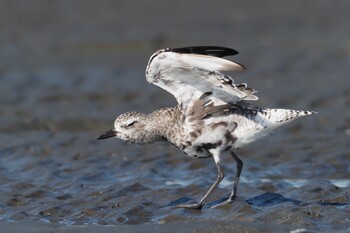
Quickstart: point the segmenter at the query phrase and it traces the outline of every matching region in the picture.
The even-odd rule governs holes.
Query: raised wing
[[[234,84],[234,80],[229,76],[222,73],[219,71],[244,71],[245,67],[237,63],[221,58],[225,56],[238,54],[237,51],[229,48],[210,46],[198,46],[196,47],[190,47],[170,49],[169,48],[160,50],[151,56],[146,71],[146,77],[147,81],[167,91],[172,94],[183,109],[187,109],[192,102],[198,99],[205,93],[211,93],[211,100],[214,105],[233,104],[245,100],[253,101],[258,99],[254,94],[254,90],[250,88],[245,84]]]

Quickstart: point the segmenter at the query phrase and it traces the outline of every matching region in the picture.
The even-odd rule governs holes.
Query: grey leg
[[[221,206],[232,203],[236,197],[237,189],[240,177],[241,172],[243,167],[243,163],[236,154],[232,151],[231,154],[231,156],[235,159],[237,167],[236,176],[234,182],[233,188],[229,198],[227,200],[220,203],[216,205],[212,206],[212,208],[220,207]]]
[[[206,202],[206,201],[208,197],[215,189],[222,180],[223,180],[224,176],[223,170],[221,166],[219,161],[216,161],[215,160],[218,173],[217,177],[214,183],[207,192],[204,196],[200,201],[199,203],[195,204],[190,204],[178,205],[175,207],[184,208],[201,209]]]
[[[243,167],[243,163],[236,154],[232,151],[231,154],[231,156],[235,159],[237,166],[236,176],[234,182],[233,189],[229,198],[228,202],[232,202],[236,197],[237,189],[241,173]]]

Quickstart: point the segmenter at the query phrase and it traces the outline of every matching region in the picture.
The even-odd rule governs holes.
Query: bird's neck
[[[173,143],[173,139],[175,134],[180,133],[181,129],[181,121],[183,121],[183,115],[179,107],[172,108],[163,108],[155,111],[147,115],[147,126],[146,131],[151,135],[155,136],[150,138],[146,143],[152,143],[152,142],[165,140]]]

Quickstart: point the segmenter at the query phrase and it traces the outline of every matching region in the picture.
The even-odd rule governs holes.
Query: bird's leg
[[[236,176],[234,182],[232,191],[229,198],[227,200],[220,203],[212,206],[212,208],[214,208],[225,205],[225,204],[229,204],[233,202],[236,197],[237,189],[240,177],[241,172],[243,167],[243,163],[236,154],[232,151],[231,154],[231,156],[235,159],[237,167]]]
[[[184,208],[201,209],[206,202],[206,201],[208,197],[215,189],[222,180],[223,180],[224,176],[223,170],[221,166],[219,158],[219,154],[214,154],[213,156],[215,161],[218,173],[216,180],[204,196],[200,201],[199,203],[195,204],[189,204],[177,205],[176,207]]]
[[[234,182],[233,188],[230,196],[228,200],[229,203],[233,202],[233,201],[236,197],[237,189],[241,173],[243,167],[243,163],[236,154],[232,151],[231,154],[231,156],[235,159],[237,166],[236,176]]]

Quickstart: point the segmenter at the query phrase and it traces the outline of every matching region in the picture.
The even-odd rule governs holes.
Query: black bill
[[[108,138],[116,136],[117,132],[115,129],[111,129],[113,130],[110,130],[103,134],[98,137],[97,140],[107,139]]]

